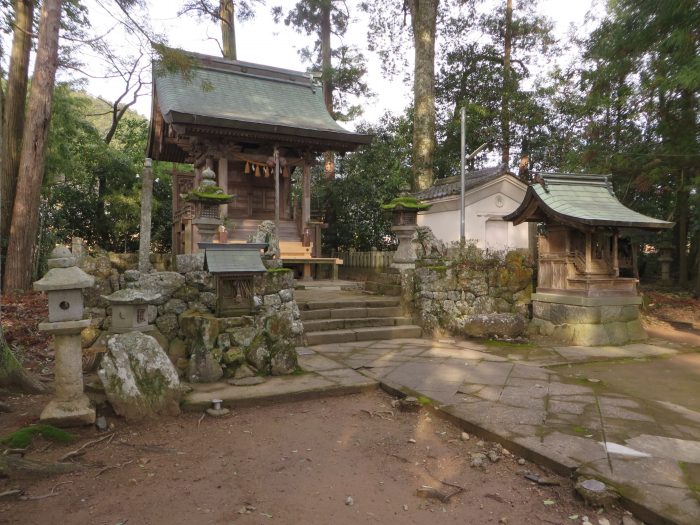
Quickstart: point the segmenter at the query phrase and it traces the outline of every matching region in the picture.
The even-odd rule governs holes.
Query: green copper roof
[[[224,249],[209,249],[205,250],[205,266],[208,271],[213,274],[257,273],[265,272],[267,271],[262,262],[259,248],[254,246],[250,249],[243,249],[239,246],[235,249],[228,250]]]
[[[541,221],[546,216],[562,222],[591,226],[603,226],[648,229],[663,229],[672,227],[673,223],[646,216],[624,206],[614,195],[611,184],[607,175],[591,175],[539,173],[529,187],[522,203],[516,210],[503,218],[516,224],[527,221]]]
[[[159,109],[166,122],[173,124],[187,124],[316,137],[356,144],[368,143],[371,137],[346,130],[335,121],[326,109],[321,86],[313,84],[308,75],[298,72],[193,53],[185,53],[194,59],[194,65],[186,75],[179,72],[166,72],[154,66],[155,92]]]

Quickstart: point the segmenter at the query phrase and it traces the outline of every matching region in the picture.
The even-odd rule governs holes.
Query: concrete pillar
[[[139,241],[139,271],[145,273],[151,269],[150,258],[151,232],[151,219],[152,201],[153,185],[152,162],[150,158],[146,158],[142,175],[141,206],[141,215]]]

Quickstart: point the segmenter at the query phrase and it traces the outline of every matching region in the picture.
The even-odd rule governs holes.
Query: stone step
[[[374,308],[400,306],[400,298],[386,297],[383,298],[351,299],[323,300],[302,302],[298,302],[300,310],[320,310],[329,309],[352,308]]]
[[[306,342],[308,346],[323,344],[328,344],[374,340],[382,340],[402,338],[419,338],[422,334],[422,330],[419,326],[413,325],[403,325],[405,326],[372,327],[349,329],[309,332],[305,334]]]
[[[410,325],[413,321],[408,317],[363,317],[365,318],[347,319],[324,319],[303,321],[304,332],[313,332],[371,327],[401,326]]]
[[[332,308],[305,310],[300,306],[301,321],[323,320],[332,319],[338,320],[345,319],[358,319],[372,317],[372,318],[387,317],[399,317],[402,315],[401,308],[397,306],[363,307]]]
[[[394,296],[400,296],[402,289],[400,285],[394,284],[388,282],[384,282],[367,281],[365,284],[365,290],[369,292],[374,293],[385,295]]]

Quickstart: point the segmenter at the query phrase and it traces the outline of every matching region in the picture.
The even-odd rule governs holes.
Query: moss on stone
[[[386,204],[381,205],[382,209],[389,211],[405,209],[407,210],[422,211],[429,209],[432,205],[423,203],[414,197],[410,196],[402,196],[393,199],[393,200]]]

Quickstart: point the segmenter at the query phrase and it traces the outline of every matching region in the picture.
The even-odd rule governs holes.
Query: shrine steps
[[[399,299],[391,297],[359,299],[358,298],[346,299],[340,297],[336,300],[311,301],[299,303],[301,318],[304,327],[307,346],[362,341],[421,337],[423,331],[419,326],[413,325],[410,317],[402,315]]]
[[[399,270],[391,268],[386,268],[381,273],[377,273],[367,279],[363,288],[368,292],[391,296],[400,296],[402,292],[401,281],[401,274]]]

